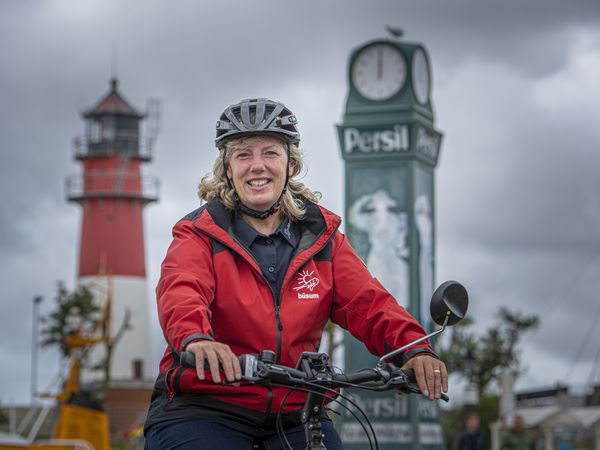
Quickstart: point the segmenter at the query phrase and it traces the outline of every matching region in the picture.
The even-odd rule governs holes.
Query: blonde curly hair
[[[227,177],[227,166],[232,153],[236,150],[246,147],[265,138],[261,135],[251,135],[245,137],[229,140],[219,150],[219,154],[213,165],[212,173],[205,175],[201,180],[198,187],[198,197],[207,203],[216,198],[226,207],[233,210],[237,208],[235,192]],[[288,148],[289,162],[292,168],[286,189],[281,201],[281,208],[284,215],[293,220],[301,220],[307,211],[303,200],[305,199],[317,204],[321,196],[319,192],[313,192],[296,178],[301,174],[304,167],[302,153],[297,145],[280,141]]]

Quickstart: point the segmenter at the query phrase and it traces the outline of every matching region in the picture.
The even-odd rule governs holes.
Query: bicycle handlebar
[[[250,383],[259,384],[276,383],[291,387],[308,388],[314,389],[320,387],[332,389],[346,387],[366,388],[381,391],[395,389],[403,393],[414,393],[421,394],[412,368],[403,370],[390,366],[378,367],[370,369],[364,369],[348,374],[334,372],[333,368],[328,362],[328,356],[322,353],[304,352],[301,357],[296,368],[289,367],[273,363],[266,351],[260,355],[248,354],[238,356],[242,373],[242,380]],[[196,368],[195,354],[186,350],[180,354],[180,364],[186,367]],[[442,392],[441,399],[447,402],[450,398]]]

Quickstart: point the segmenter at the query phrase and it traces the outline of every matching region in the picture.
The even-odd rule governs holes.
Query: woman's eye
[[[246,152],[239,152],[236,157],[239,159],[246,159],[248,158],[250,154]]]

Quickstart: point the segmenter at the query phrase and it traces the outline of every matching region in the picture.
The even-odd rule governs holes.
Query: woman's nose
[[[250,161],[251,169],[252,170],[260,170],[264,169],[264,160],[262,156],[260,155],[254,155]]]

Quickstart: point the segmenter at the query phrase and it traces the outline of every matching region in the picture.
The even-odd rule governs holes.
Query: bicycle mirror
[[[443,326],[446,319],[448,317],[447,325],[450,326],[455,324],[465,317],[469,304],[468,294],[464,286],[455,281],[446,281],[436,289],[432,296],[430,307],[431,316],[434,322],[438,325]]]

